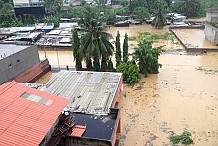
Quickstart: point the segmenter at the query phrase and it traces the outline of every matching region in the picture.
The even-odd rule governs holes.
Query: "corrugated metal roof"
[[[75,71],[61,71],[55,75],[46,85],[41,88],[41,90],[57,95],[63,97],[70,99],[70,101],[67,106],[72,112],[77,112],[89,114],[102,115],[106,115],[108,114],[116,92],[121,79],[122,74],[120,73],[102,72],[95,72]]]
[[[86,126],[76,125],[75,125],[72,130],[71,136],[75,136],[80,137],[82,136],[86,129]]]
[[[57,96],[22,85],[15,82],[10,83],[3,86],[1,84],[0,87],[0,144],[2,146],[9,146],[13,145],[20,146],[30,146],[39,145],[56,120],[59,115],[68,102],[68,100],[64,98],[61,98]],[[51,105],[45,105],[38,102],[32,101],[21,97],[21,95],[26,92],[54,101]]]

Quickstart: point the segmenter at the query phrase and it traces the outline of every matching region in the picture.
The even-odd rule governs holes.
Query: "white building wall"
[[[39,4],[44,1],[40,0],[13,0],[14,6],[17,7],[28,7],[34,4]]]
[[[215,44],[213,45],[217,45],[218,43],[218,28],[215,27],[209,24],[205,24],[205,35],[206,39],[207,39],[213,43]]]
[[[13,0],[13,2],[14,4],[19,3],[29,3],[29,0]]]
[[[206,19],[207,22],[214,23],[218,23],[218,13],[207,12]]]

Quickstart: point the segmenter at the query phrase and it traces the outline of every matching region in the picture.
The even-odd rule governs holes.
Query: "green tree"
[[[167,4],[169,7],[172,3],[172,0],[164,0]]]
[[[114,25],[114,24],[116,20],[116,14],[113,9],[104,9],[102,10],[104,13],[105,20],[107,25]]]
[[[135,8],[140,7],[145,7],[146,5],[146,1],[144,0],[130,0],[129,9],[130,12],[133,12]]]
[[[148,11],[145,7],[138,7],[134,9],[133,13],[136,17],[136,18],[140,20],[144,20],[145,18],[149,18],[150,17],[150,13]]]
[[[0,11],[0,14],[8,14],[12,13],[13,9],[13,7],[10,3],[7,3],[3,4],[3,5]]]
[[[93,8],[89,6],[88,5],[85,10],[84,16],[79,23],[85,33],[81,38],[81,47],[80,47],[83,58],[85,59],[87,68],[92,68],[92,65],[97,72],[100,68],[100,60],[102,65],[102,67],[107,67],[107,62],[108,64],[109,57],[111,57],[113,53],[113,46],[109,41],[112,37],[112,35],[106,32],[106,30],[102,25],[101,20],[99,20],[99,15],[97,11]],[[93,66],[92,64],[92,59],[93,60]]]
[[[133,60],[137,63],[139,67],[140,73],[143,73],[146,78],[149,73],[158,73],[158,71],[161,66],[162,65],[158,63],[158,61],[161,50],[162,47],[152,48],[152,41],[142,40],[138,45],[138,47],[133,54]]]
[[[113,61],[112,63],[111,57],[108,62],[108,70],[112,72],[116,71],[115,70],[113,66]]]
[[[128,36],[126,32],[123,45],[123,62],[128,62]]]
[[[63,6],[63,0],[44,0],[45,7],[47,8],[48,14],[58,14]]]
[[[177,0],[177,2],[176,0],[174,4],[175,10],[176,12],[180,13],[184,13],[188,16],[190,17],[194,17],[198,16],[200,11],[202,11],[202,9],[200,1],[194,0]]]
[[[60,17],[69,18],[79,18],[83,17],[84,11],[85,11],[85,7],[83,6],[78,6],[74,7],[66,7],[63,9],[62,9],[60,14],[59,15]]]
[[[117,68],[117,72],[121,72],[123,75],[123,81],[126,83],[134,84],[138,82],[139,82],[141,75],[140,77],[139,69],[137,65],[131,62],[122,62]]]
[[[3,8],[4,2],[5,1],[0,0],[0,10]]]
[[[166,21],[164,15],[164,10],[162,9],[164,9],[162,4],[162,0],[160,0],[157,11],[155,15],[155,17],[152,22],[152,26],[155,26],[153,27],[160,29],[164,27],[162,26],[164,26]]]
[[[116,42],[115,44],[116,48],[116,57],[115,55],[116,59],[116,66],[118,66],[121,62],[122,57],[121,54],[120,40],[120,35],[119,31],[117,31]]]
[[[40,21],[48,23],[54,23],[54,26],[57,27],[58,27],[60,19],[56,16],[51,15],[46,17],[45,17]]]
[[[72,45],[73,49],[73,53],[74,59],[76,62],[76,70],[81,69],[82,68],[81,57],[79,53],[80,43],[80,41],[78,35],[77,29],[73,29],[75,30],[72,30],[72,33],[73,37],[72,35],[73,40],[73,44]]]

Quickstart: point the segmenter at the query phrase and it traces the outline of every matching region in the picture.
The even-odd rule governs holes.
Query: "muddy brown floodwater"
[[[185,45],[188,45],[195,48],[211,48],[218,49],[218,46],[214,46],[211,42],[205,39],[204,29],[173,29],[173,31],[178,37]]]
[[[124,86],[123,97],[120,98],[121,118],[122,132],[121,137],[120,146],[168,146],[172,145],[168,138],[171,133],[181,134],[185,130],[189,131],[192,135],[195,146],[218,146],[218,96],[218,53],[196,54],[165,53],[161,54],[159,62],[163,65],[159,73],[150,75],[146,78],[142,77],[139,83],[133,86],[126,84]],[[111,27],[108,31],[115,36],[118,29],[123,37],[126,31],[129,36],[137,35],[138,32],[148,31],[156,33],[163,33],[169,30],[168,29],[158,30],[152,28],[148,25],[144,25],[140,26],[132,26],[128,28],[119,28]],[[65,63],[72,62],[70,52],[63,51],[59,54],[63,55],[63,64]],[[44,83],[54,75],[54,72],[50,72],[40,80],[38,82]]]
[[[121,99],[120,106],[122,114],[122,125],[121,146],[130,146],[134,145],[141,146],[154,146],[171,145],[168,139],[169,135],[173,132],[179,134],[186,130],[192,133],[191,134],[196,146],[218,146],[218,108],[218,90],[217,86],[218,80],[218,55],[209,54],[204,56],[176,55],[166,54],[160,56],[160,61],[163,65],[159,74],[149,75],[148,78],[142,78],[140,82],[134,86],[124,85],[124,93],[125,97]],[[199,68],[206,69],[200,71]]]

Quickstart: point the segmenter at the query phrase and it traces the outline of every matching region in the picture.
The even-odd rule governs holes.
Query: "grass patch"
[[[191,133],[187,131],[185,131],[180,135],[175,135],[175,134],[170,136],[169,139],[171,143],[175,145],[176,144],[190,145],[193,144],[193,141],[191,137]]]
[[[171,40],[173,43],[175,39],[175,37],[172,33],[168,32],[167,32],[163,34],[154,34],[147,32],[142,32],[144,33],[139,33],[139,35],[137,36],[129,37],[129,41],[135,41],[140,42],[142,40],[147,40],[155,42],[158,42],[158,40]]]

